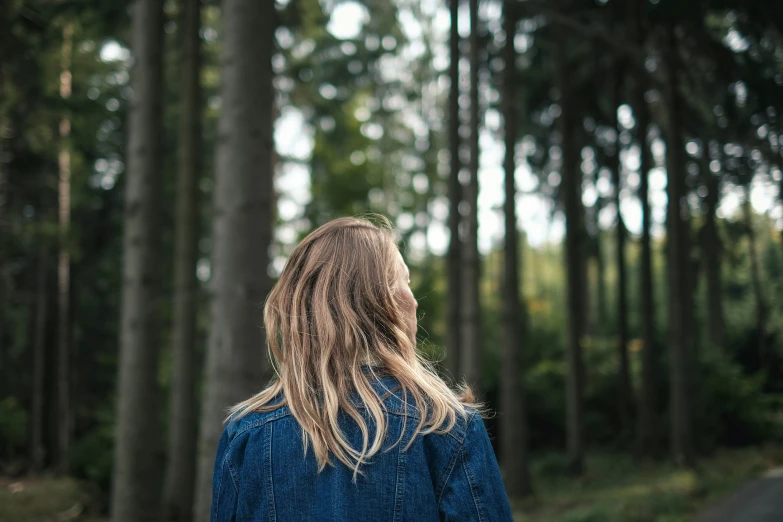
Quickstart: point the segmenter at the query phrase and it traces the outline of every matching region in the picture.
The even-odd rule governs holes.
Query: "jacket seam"
[[[462,465],[468,481],[469,488],[471,492],[476,510],[478,516],[479,522],[483,522],[485,520],[482,514],[481,503],[476,491],[475,492],[474,478],[471,473],[469,467],[465,458],[465,453],[466,452],[462,451]]]
[[[394,522],[400,522],[402,519],[404,490],[405,486],[405,477],[406,459],[407,453],[404,449],[401,440],[398,450],[398,464],[396,485],[395,498],[395,506],[393,516]]]
[[[292,415],[291,410],[285,410],[281,409],[269,414],[263,418],[252,423],[246,426],[241,427],[233,436],[231,440],[231,444],[242,434],[250,430],[261,427],[272,421]]]
[[[265,454],[267,482],[266,486],[269,502],[270,522],[276,522],[276,510],[274,494],[274,489],[272,473],[272,444],[274,432],[274,425],[271,423],[266,427],[267,431]]]
[[[227,452],[224,461],[224,465],[228,463],[229,472],[231,479],[232,484],[237,495],[239,495],[238,482],[238,475],[235,470],[233,466],[229,457],[230,453]],[[222,475],[221,477],[221,484],[222,482]]]
[[[450,460],[445,478],[442,483],[437,494],[437,505],[439,509],[442,501],[442,497],[448,483],[455,467],[456,467],[456,463],[462,451],[462,448],[458,446],[456,450],[453,454]]]
[[[224,469],[228,459],[228,451],[223,459],[221,466],[221,471],[219,477],[215,494],[214,511],[213,515],[216,517],[219,511],[220,494],[222,490],[223,474]]]

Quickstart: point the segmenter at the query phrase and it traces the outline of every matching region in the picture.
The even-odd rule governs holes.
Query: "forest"
[[[693,520],[742,485],[783,465],[783,113],[783,3],[762,0],[0,0],[0,521],[207,522],[214,460],[227,408],[258,391],[273,377],[262,330],[262,305],[292,248],[312,229],[339,216],[382,214],[395,223],[419,305],[418,347],[450,383],[469,382],[494,413],[486,421],[517,521],[670,522]],[[771,522],[782,518],[728,517],[697,519],[706,522]],[[776,507],[783,514],[780,493],[754,499],[755,508]]]

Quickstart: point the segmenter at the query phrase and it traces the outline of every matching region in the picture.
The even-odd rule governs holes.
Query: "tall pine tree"
[[[222,80],[221,89],[222,104],[218,127],[219,136],[215,175],[212,272],[211,277],[211,331],[206,362],[204,395],[199,434],[197,486],[194,513],[196,521],[208,521],[215,453],[222,430],[227,408],[261,390],[267,377],[264,331],[259,327],[262,318],[260,305],[264,302],[271,285],[268,271],[274,209],[272,177],[273,151],[273,112],[272,59],[276,16],[275,3],[255,0],[225,0],[223,8],[224,36],[221,59]]]
[[[134,98],[130,109],[125,196],[123,267],[118,398],[114,470],[111,505],[113,522],[134,522],[157,521],[160,515],[161,461],[159,410],[158,364],[160,339],[157,321],[161,299],[159,272],[160,261],[161,169],[162,67],[162,3],[158,0],[135,0],[132,9],[132,52],[135,59],[130,79]]]

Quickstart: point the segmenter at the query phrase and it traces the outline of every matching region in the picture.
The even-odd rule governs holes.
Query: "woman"
[[[409,272],[395,244],[394,233],[385,219],[377,226],[366,219],[340,218],[315,230],[294,249],[265,306],[264,319],[268,342],[277,375],[268,388],[232,408],[230,419],[219,444],[213,483],[212,521],[383,521],[512,521],[509,505],[486,429],[467,388],[458,396],[416,355],[417,303],[409,286]]]

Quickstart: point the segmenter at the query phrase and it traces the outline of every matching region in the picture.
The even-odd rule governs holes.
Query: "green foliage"
[[[535,497],[515,504],[515,521],[520,522],[598,521],[603,522],[686,522],[692,520],[694,515],[744,481],[783,462],[783,450],[779,445],[757,449],[722,451],[704,458],[696,471],[681,470],[672,464],[636,460],[625,454],[593,453],[588,455],[586,475],[581,478],[572,478],[567,470],[566,459],[562,454],[547,454],[536,457],[532,463]]]
[[[783,435],[783,424],[780,417],[780,407],[783,402],[783,397],[764,393],[763,389],[765,377],[763,373],[748,375],[744,374],[739,366],[730,362],[724,357],[712,355],[703,358],[699,370],[699,389],[696,393],[695,424],[700,427],[696,434],[700,442],[699,447],[708,448],[718,445],[732,445],[736,446],[758,444],[768,440],[779,440]]]
[[[102,493],[108,496],[113,465],[114,431],[114,423],[113,418],[104,415],[96,426],[89,430],[75,440],[70,450],[69,459],[70,473],[75,477],[86,481],[97,486]]]
[[[0,440],[4,444],[0,448],[0,454],[4,455],[5,459],[9,459],[16,455],[24,448],[27,441],[28,414],[19,402],[17,398],[10,396],[0,400]]]

